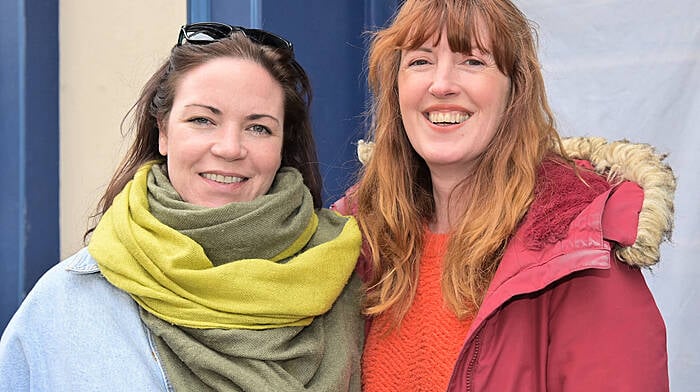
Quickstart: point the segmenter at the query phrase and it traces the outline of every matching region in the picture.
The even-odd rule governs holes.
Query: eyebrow
[[[248,120],[257,120],[263,118],[268,118],[274,121],[279,124],[280,122],[277,118],[271,115],[267,114],[251,114],[245,117]]]
[[[200,107],[206,109],[207,109],[213,113],[219,115],[222,113],[220,109],[211,106],[200,104],[187,104],[189,105],[185,105],[185,107]]]
[[[257,120],[263,118],[268,118],[274,121],[279,124],[281,121],[272,115],[260,113],[255,113],[246,116],[245,119],[248,120]],[[184,107],[200,107],[208,110],[217,115],[221,115],[222,111],[215,107],[207,105],[201,104],[189,104]]]
[[[414,51],[418,51],[422,52],[431,53],[433,52],[433,48],[431,47],[419,47],[412,50]],[[410,48],[409,51],[411,51]]]
[[[476,47],[477,46],[473,47],[471,55],[482,55],[487,56],[493,58],[492,52],[480,50],[480,49]],[[406,51],[416,51],[428,53],[432,53],[433,51],[433,47],[419,47],[415,49],[409,49]]]

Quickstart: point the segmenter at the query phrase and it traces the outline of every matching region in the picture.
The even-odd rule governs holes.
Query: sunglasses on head
[[[185,25],[181,27],[178,39],[177,46],[180,46],[186,43],[198,45],[203,45],[218,41],[222,39],[230,37],[235,32],[242,32],[246,37],[259,44],[275,48],[288,50],[293,53],[293,46],[291,42],[275,34],[259,29],[254,29],[214,22],[203,22]]]

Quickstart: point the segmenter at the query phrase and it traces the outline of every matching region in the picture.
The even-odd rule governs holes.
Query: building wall
[[[60,258],[65,258],[82,247],[82,236],[87,228],[88,220],[120,159],[128,147],[129,137],[123,137],[120,127],[122,119],[136,100],[141,87],[164,59],[177,38],[179,26],[186,22],[187,0],[151,0],[147,1],[127,0],[113,1],[61,0],[59,9],[60,66]]]

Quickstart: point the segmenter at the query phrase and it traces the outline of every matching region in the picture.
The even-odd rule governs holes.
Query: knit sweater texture
[[[466,336],[472,320],[460,320],[447,307],[443,300],[441,289],[441,277],[443,261],[448,238],[448,234],[436,234],[426,231],[420,267],[418,285],[415,298],[409,310],[398,327],[387,334],[385,329],[374,327],[386,325],[388,319],[385,312],[373,320],[373,327],[369,331],[363,356],[363,391],[368,392],[401,391],[433,391],[446,390],[455,363]]]

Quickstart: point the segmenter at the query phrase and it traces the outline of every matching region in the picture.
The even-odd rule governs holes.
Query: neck
[[[462,212],[462,208],[455,207],[463,205],[458,200],[462,200],[464,195],[459,194],[459,192],[454,192],[462,183],[463,179],[446,178],[436,175],[431,172],[431,176],[433,188],[433,195],[435,206],[435,213],[433,218],[429,225],[430,230],[434,233],[448,233],[452,228],[452,222],[456,222]]]

